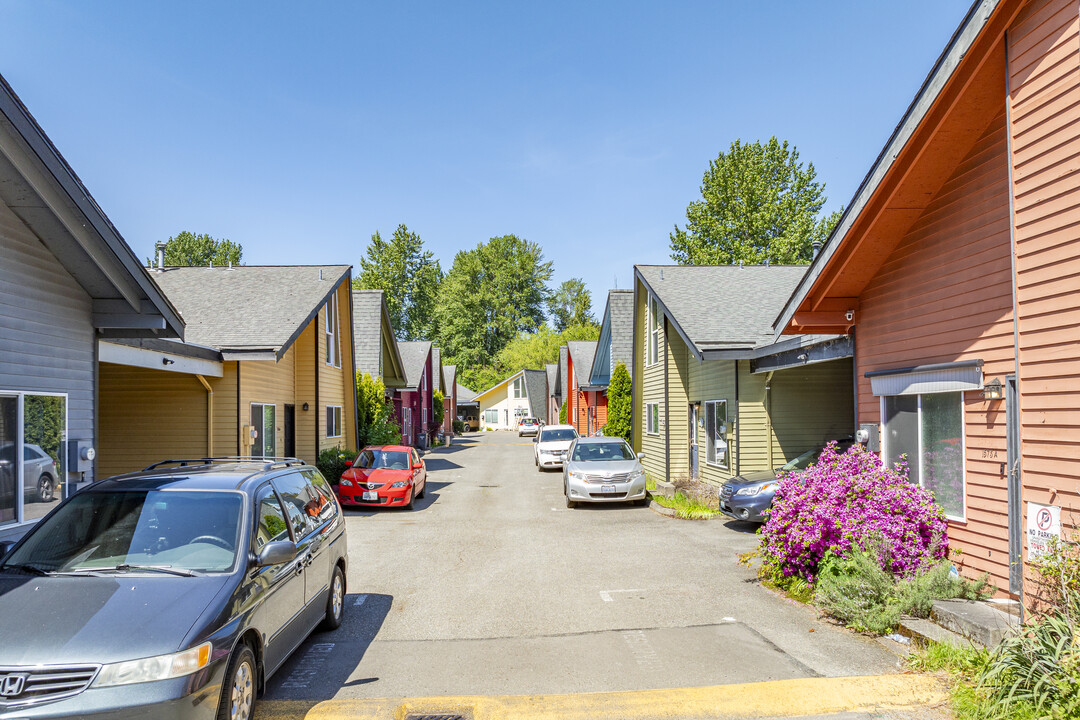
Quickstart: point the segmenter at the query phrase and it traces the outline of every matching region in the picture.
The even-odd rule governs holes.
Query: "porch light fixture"
[[[302,410],[304,411],[308,411],[309,409],[309,404],[306,402],[302,404]]]
[[[985,385],[983,389],[983,398],[987,400],[997,400],[1002,398],[1002,384],[999,379],[995,378]]]
[[[176,363],[172,360],[166,357],[162,359],[162,363],[164,366],[168,366]]]

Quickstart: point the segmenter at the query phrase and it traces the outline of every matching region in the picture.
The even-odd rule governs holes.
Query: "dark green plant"
[[[843,557],[829,552],[820,566],[820,572],[814,585],[814,602],[826,612],[856,630],[878,634],[893,632],[903,615],[927,618],[935,600],[956,598],[974,600],[987,598],[992,591],[986,576],[977,581],[969,581],[954,573],[951,563],[943,561],[907,577],[898,578],[882,568],[881,552],[883,543],[879,543],[867,551],[856,550]]]
[[[437,429],[441,429],[444,417],[445,410],[444,403],[444,396],[442,392],[437,389],[433,391],[433,426]]]
[[[207,234],[196,235],[188,231],[181,231],[177,236],[169,238],[165,245],[164,256],[164,266],[207,266],[211,264],[222,266],[230,264],[239,265],[242,260],[242,246],[224,238],[218,240]],[[151,267],[157,267],[157,254],[147,263]]]
[[[620,362],[616,366],[611,375],[607,392],[608,402],[608,419],[604,431],[605,435],[622,437],[629,442],[631,438],[631,380],[627,369],[624,363]]]
[[[61,464],[61,447],[65,424],[65,401],[63,397],[34,395],[26,395],[24,402],[24,442],[37,445],[56,462]]]
[[[316,467],[331,484],[338,484],[342,474],[348,467],[345,462],[354,460],[358,453],[348,450],[331,448],[321,451],[317,459]]]
[[[389,241],[384,240],[378,230],[373,234],[364,255],[360,260],[359,272],[353,284],[356,289],[382,289],[392,326],[399,340],[435,340],[437,335],[435,319],[436,300],[443,277],[441,266],[431,250],[424,250],[424,243],[420,236],[402,224],[397,227]]]
[[[559,409],[559,424],[567,424],[567,404],[564,400]]]
[[[373,379],[369,373],[357,373],[357,400],[359,439],[360,446],[390,444],[401,442],[401,429],[393,419],[393,405],[386,401],[384,384],[381,379]]]
[[[455,419],[452,423],[452,429],[455,434],[460,435],[465,432],[465,425],[464,421],[459,419]]]

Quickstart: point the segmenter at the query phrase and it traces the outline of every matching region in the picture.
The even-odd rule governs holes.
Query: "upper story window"
[[[518,399],[525,397],[524,377],[519,377],[514,379],[513,384],[513,398]]]
[[[337,292],[334,293],[324,307],[325,323],[326,355],[326,364],[335,367],[341,367],[340,334]]]
[[[648,303],[647,317],[648,333],[647,364],[652,365],[658,361],[659,335],[660,321],[658,315],[658,305],[654,297],[650,297]]]

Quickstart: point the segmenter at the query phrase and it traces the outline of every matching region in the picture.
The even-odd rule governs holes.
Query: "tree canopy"
[[[243,251],[242,246],[224,238],[216,239],[207,234],[194,234],[188,231],[182,231],[174,237],[170,237],[165,245],[164,260],[165,266],[208,266],[212,263],[216,265],[241,264]],[[156,255],[148,262],[148,266],[157,268],[158,259]]]
[[[470,387],[486,390],[512,374],[526,368],[543,369],[545,365],[558,362],[560,347],[570,341],[579,340],[596,340],[599,335],[599,328],[595,325],[575,325],[559,333],[552,331],[547,325],[543,325],[536,333],[521,333],[500,351],[492,363],[482,366],[459,368],[459,372],[472,383]]]
[[[547,303],[553,327],[556,331],[561,332],[570,327],[584,325],[596,324],[592,311],[591,294],[586,287],[584,282],[579,278],[572,278],[560,284],[550,296]]]
[[[548,295],[547,283],[552,276],[552,262],[544,260],[542,249],[536,244],[512,235],[494,237],[472,249],[458,252],[440,288],[436,313],[439,340],[445,362],[464,368],[479,368],[492,363],[498,353],[520,333],[535,333],[545,322],[544,306]]]
[[[378,231],[372,236],[365,255],[360,261],[360,273],[353,282],[356,289],[379,289],[383,291],[393,327],[400,340],[422,340],[434,338],[436,330],[435,307],[443,274],[440,264],[431,251],[425,251],[420,235],[411,231],[403,224],[398,226],[389,241],[384,241]]]
[[[826,240],[840,217],[840,211],[820,220],[818,216],[827,201],[824,184],[817,181],[813,164],[801,164],[797,148],[772,137],[767,143],[734,141],[726,153],[721,151],[704,174],[701,187],[702,199],[691,202],[687,209],[687,224],[685,230],[676,226],[670,237],[671,257],[681,264],[761,264],[765,263],[792,264],[809,263],[812,258],[812,242]]]

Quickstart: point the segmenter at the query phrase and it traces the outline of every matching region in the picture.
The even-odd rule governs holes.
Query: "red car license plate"
[[[378,493],[374,491],[364,491],[362,495],[362,499],[369,502],[378,500]]]

